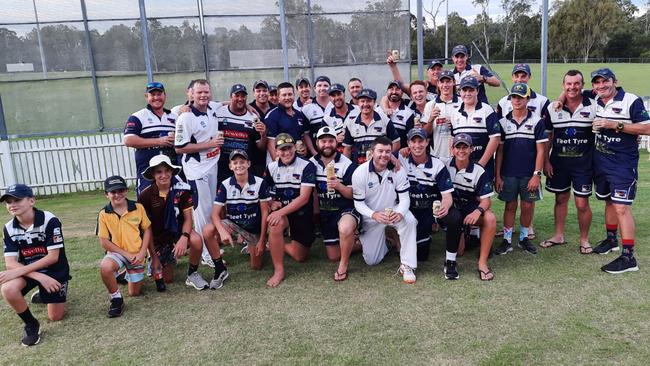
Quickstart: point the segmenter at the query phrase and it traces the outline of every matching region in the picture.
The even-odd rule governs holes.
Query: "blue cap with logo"
[[[146,93],[149,93],[153,91],[158,91],[165,92],[165,89],[163,84],[159,82],[151,82],[146,85]]]
[[[454,72],[451,70],[443,70],[440,72],[439,79],[440,80],[447,78],[453,81],[455,79],[454,76]]]
[[[512,68],[512,75],[513,75],[519,72],[525,72],[527,76],[528,75],[530,76],[531,75],[530,70],[530,65],[526,64],[516,64],[515,67]]]
[[[523,83],[515,83],[511,88],[509,95],[511,96],[514,95],[526,98],[530,96],[530,89],[527,84]]]
[[[331,84],[330,78],[326,76],[318,76],[315,81],[316,83],[321,82],[328,82],[326,83]]]
[[[0,198],[0,202],[4,202],[7,198],[12,197],[17,199],[21,199],[27,197],[34,197],[33,190],[28,186],[24,184],[15,184],[8,187],[5,193]]]
[[[407,132],[407,138],[409,141],[415,137],[419,137],[423,139],[426,139],[427,137],[427,133],[421,128],[413,128]]]
[[[478,89],[479,85],[478,81],[475,77],[471,76],[465,76],[461,81],[459,87],[462,89],[468,87],[475,89]]]
[[[371,100],[375,100],[377,99],[377,95],[375,91],[371,89],[362,89],[359,93],[357,97],[357,99],[366,98],[373,99]]]
[[[246,87],[242,84],[234,84],[231,88],[230,93],[231,95],[234,94],[242,92],[243,93],[248,95]]]
[[[328,90],[328,94],[330,94],[330,95],[336,92],[340,92],[343,93],[345,92],[345,88],[342,84],[336,83],[335,83],[331,85]]]
[[[611,79],[615,81],[616,77],[614,73],[611,69],[607,68],[599,68],[591,73],[591,81],[593,82],[596,78],[601,77],[605,79]]]
[[[453,146],[455,147],[460,144],[464,144],[468,146],[472,146],[473,144],[472,138],[469,134],[465,133],[460,133],[453,137]]]
[[[430,69],[434,67],[435,66],[439,66],[443,67],[443,63],[440,61],[436,59],[432,59],[429,64],[427,69]]]
[[[457,45],[453,47],[452,52],[452,56],[457,56],[455,55],[461,54],[468,55],[468,51],[465,45]]]

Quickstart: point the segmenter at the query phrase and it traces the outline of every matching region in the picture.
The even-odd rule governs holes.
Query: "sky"
[[[480,12],[479,8],[472,5],[472,0],[449,0],[449,12],[456,12],[470,23],[472,23],[477,14]],[[500,8],[501,0],[490,0],[489,13],[491,17],[498,17],[503,16],[503,10]],[[441,0],[422,0],[424,8],[431,9],[432,5],[436,7]],[[437,17],[437,24],[444,24],[445,8],[444,2]],[[648,0],[631,0],[641,10],[641,13],[645,13],[645,5]],[[534,0],[533,9],[536,11],[541,8],[542,2],[541,0]],[[412,14],[416,12],[417,0],[410,0]],[[549,7],[551,7],[555,0],[549,0]],[[427,18],[427,15],[424,11],[423,13]]]

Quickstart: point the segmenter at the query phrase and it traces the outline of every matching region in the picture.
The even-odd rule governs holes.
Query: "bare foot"
[[[273,276],[269,278],[269,279],[266,284],[269,287],[274,288],[280,285],[280,284],[284,279],[284,273],[283,271],[281,272],[274,272]]]

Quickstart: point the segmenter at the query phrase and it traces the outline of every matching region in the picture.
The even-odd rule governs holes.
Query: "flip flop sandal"
[[[545,240],[538,245],[543,248],[550,248],[554,246],[564,245],[568,243],[566,241],[558,242],[548,239],[546,240]]]
[[[579,247],[580,254],[586,255],[594,253],[593,252],[593,248],[589,245],[585,246],[581,245]]]
[[[528,239],[530,240],[534,240],[536,237],[535,233],[533,232],[534,233],[529,233],[528,235]]]
[[[347,280],[348,276],[348,274],[347,272],[339,273],[338,270],[335,274],[334,281],[337,282],[341,282]]]
[[[487,271],[483,271],[479,269],[477,269],[478,275],[480,280],[483,281],[492,281],[494,278],[495,277],[493,272],[492,272],[490,268],[489,267]],[[491,278],[490,276],[491,274]]]

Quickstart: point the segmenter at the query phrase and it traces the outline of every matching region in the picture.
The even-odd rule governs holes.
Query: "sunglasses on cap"
[[[291,137],[287,137],[285,138],[277,139],[276,142],[276,146],[278,146],[282,145],[286,143],[289,143],[294,144],[295,142],[293,138]]]

